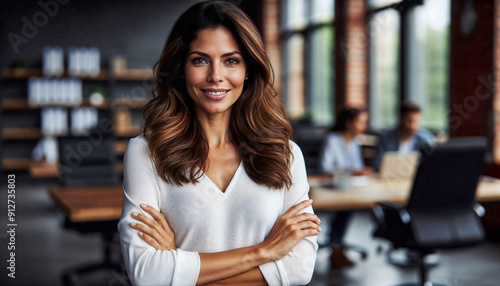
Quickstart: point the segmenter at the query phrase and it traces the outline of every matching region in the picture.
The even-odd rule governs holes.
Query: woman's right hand
[[[176,250],[175,239],[175,235],[171,228],[166,220],[165,216],[154,208],[154,207],[143,204],[141,204],[141,208],[148,213],[154,218],[152,219],[148,218],[146,215],[133,212],[132,217],[141,222],[145,224],[144,225],[137,223],[131,223],[129,226],[139,231],[138,234],[140,238],[153,247],[157,250]]]
[[[308,207],[312,204],[312,200],[305,200],[298,204],[293,206],[280,217],[276,222],[268,236],[261,244],[262,247],[271,261],[275,261],[279,260],[288,254],[298,242],[300,242],[303,238],[317,235],[321,230],[319,218],[315,215],[310,213],[304,213],[296,215],[302,210]]]

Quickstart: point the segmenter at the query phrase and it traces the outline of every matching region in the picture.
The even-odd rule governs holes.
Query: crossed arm
[[[200,253],[201,268],[196,285],[203,285],[207,284],[214,285],[268,285],[259,269],[259,266],[268,262],[280,260],[285,256],[305,237],[317,235],[321,230],[319,226],[320,221],[316,215],[306,212],[301,214],[297,214],[311,205],[312,200],[306,200],[293,206],[280,217],[276,222],[268,236],[263,242],[252,246],[214,253]],[[152,219],[143,214],[132,213],[132,217],[144,224],[131,222],[130,226],[138,231],[139,237],[157,250],[175,250],[175,235],[163,215],[151,206],[141,205],[142,209],[151,215]]]

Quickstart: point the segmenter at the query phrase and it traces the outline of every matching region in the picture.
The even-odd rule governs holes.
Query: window
[[[448,101],[448,84],[449,48],[450,0],[426,0],[424,6],[418,6],[411,10],[409,15],[410,27],[410,37],[408,85],[408,96],[410,100],[418,104],[422,107],[422,125],[427,128],[434,130],[446,130],[448,125],[447,121]]]
[[[333,60],[334,34],[333,30],[334,0],[282,0],[282,12],[281,35],[283,50],[283,101],[291,119],[297,119],[308,116],[314,122],[321,125],[331,124],[333,120],[334,69]]]
[[[399,28],[400,26],[398,13],[393,10],[385,10],[374,15],[370,24],[371,33],[370,70],[370,117],[371,127],[375,129],[381,129],[395,127],[397,124],[397,110],[399,93],[398,88],[398,72]]]
[[[437,131],[446,131],[448,124],[447,120],[448,106],[448,88],[450,0],[425,0],[423,5],[419,5],[420,1],[404,0],[406,1],[371,0],[372,13],[370,29],[371,38],[370,63],[370,97],[371,127],[375,129],[383,129],[395,127],[397,123],[397,107],[402,100],[409,100],[419,104],[422,109],[422,127]]]
[[[284,89],[286,96],[286,108],[291,118],[296,118],[302,116],[305,111],[304,88],[304,37],[300,34],[293,34],[287,41],[285,45],[285,63],[283,71],[285,79]]]

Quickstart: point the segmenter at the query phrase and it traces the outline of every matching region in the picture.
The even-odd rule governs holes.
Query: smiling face
[[[246,65],[238,45],[230,31],[223,27],[213,29],[206,29],[199,31],[197,37],[190,45],[185,65],[185,79],[187,91],[195,104],[195,109],[198,114],[202,112],[210,114],[223,113],[229,113],[233,104],[241,95],[243,88],[246,75]]]
[[[352,134],[357,135],[363,134],[366,131],[369,117],[367,112],[361,112],[359,115],[350,122],[347,122],[347,128]]]
[[[401,132],[406,136],[412,136],[416,134],[419,128],[421,113],[419,112],[408,112],[400,118]]]

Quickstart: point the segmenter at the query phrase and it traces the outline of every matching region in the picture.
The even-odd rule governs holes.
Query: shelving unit
[[[4,158],[2,161],[2,168],[5,170],[28,170],[31,176],[35,178],[40,178],[57,177],[59,170],[59,164],[49,164],[45,162],[39,162],[34,160],[30,158]],[[123,155],[125,151],[128,144],[128,140],[117,140],[114,144],[113,148],[116,155]],[[116,169],[117,173],[122,174],[123,172],[123,162],[117,162]]]
[[[31,162],[31,158],[3,158],[2,163],[3,169],[8,170],[25,170],[29,168]]]
[[[40,128],[26,127],[13,127],[9,128],[3,128],[2,131],[2,138],[5,140],[20,140],[35,139],[39,139],[42,137],[42,133]]]
[[[42,69],[34,68],[17,68],[15,69],[4,69],[2,72],[2,77],[5,79],[27,79],[31,77],[44,77]],[[97,76],[78,76],[77,78],[84,80],[106,80],[110,77],[108,76],[109,72],[105,70],[101,70]],[[66,72],[62,77],[71,77]]]
[[[93,107],[103,111],[113,113],[115,108],[140,109],[149,101],[149,98],[113,98],[112,91],[109,96],[100,106],[92,105],[88,99],[84,98],[81,104],[77,106],[57,104],[30,106],[26,98],[4,98],[1,100],[2,110],[21,112],[28,110],[37,110],[48,107],[63,107],[67,108],[78,107]],[[59,167],[57,164],[48,164],[44,162],[37,162],[30,158],[30,153],[23,157],[5,158],[5,152],[2,155],[2,170],[15,171],[25,170],[29,172],[32,177],[41,178],[54,177],[58,177]],[[122,71],[115,72],[103,70],[95,77],[86,76],[78,78],[84,81],[105,81],[109,89],[112,90],[113,86],[121,82],[134,81],[151,81],[153,77],[152,70],[134,69],[130,69]],[[2,127],[2,141],[9,140],[36,140],[41,139],[43,135],[40,127]],[[115,129],[114,134],[117,139],[114,145],[114,153],[119,157],[124,155],[129,139],[140,134],[141,130],[141,126],[130,126],[126,128]],[[2,74],[2,80],[26,80],[32,77],[43,77],[42,69],[36,68],[18,68],[16,69],[3,69]],[[117,173],[123,173],[123,163],[119,159],[116,167]],[[69,77],[66,73],[63,77]]]
[[[101,70],[97,76],[78,76],[77,78],[84,80],[105,80],[112,79],[120,81],[129,81],[152,80],[153,74],[151,70],[141,69],[128,69],[121,71],[115,71],[111,72],[106,70]],[[43,77],[43,70],[38,68],[16,68],[14,69],[3,69],[2,74],[3,79],[27,79],[31,77]],[[62,77],[71,77],[66,73],[64,73]]]
[[[112,77],[116,80],[126,80],[130,81],[145,80],[152,80],[153,76],[153,75],[152,71],[148,70],[138,69],[127,69],[129,70],[120,71],[116,71],[112,73],[113,75]]]
[[[115,142],[113,147],[115,155],[124,155],[126,148],[128,144],[128,140],[120,140]]]
[[[34,109],[38,109],[50,107],[93,107],[100,109],[104,109],[109,108],[110,104],[109,105],[109,100],[105,99],[103,103],[99,105],[94,105],[89,102],[91,101],[87,99],[83,99],[81,104],[77,106],[71,105],[53,104],[30,106],[27,99],[2,99],[2,106],[4,110],[17,110]]]

